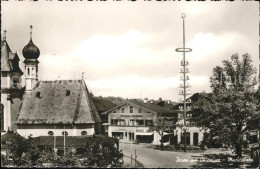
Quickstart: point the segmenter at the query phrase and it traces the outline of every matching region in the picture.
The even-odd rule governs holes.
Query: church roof
[[[19,66],[19,60],[20,60],[17,54],[18,53],[12,53],[12,52],[6,40],[2,40],[1,43],[1,71],[10,71],[22,73],[22,72]]]
[[[77,124],[92,123],[101,122],[100,118],[97,111],[92,99],[91,98],[89,92],[85,83],[83,80],[64,80],[62,81],[39,81],[36,86],[33,90],[29,92],[25,92],[23,99],[23,103],[21,109],[17,122],[17,124]]]

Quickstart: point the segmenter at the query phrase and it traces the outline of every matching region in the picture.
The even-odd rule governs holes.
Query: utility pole
[[[185,43],[185,15],[187,14],[182,14],[183,26],[183,47],[181,48],[176,48],[176,52],[182,52],[183,54],[183,60],[181,62],[181,66],[184,68],[182,68],[180,73],[184,74],[183,75],[183,77],[181,77],[181,80],[183,80],[183,84],[180,85],[180,88],[183,88],[181,89],[179,94],[182,95],[183,95],[183,102],[184,108],[183,106],[184,123],[183,129],[184,131],[184,152],[186,152],[186,132],[187,128],[186,123],[186,115],[187,109],[186,105],[187,101],[186,102],[186,97],[189,93],[188,94],[187,89],[191,86],[187,83],[186,83],[189,79],[188,75],[187,75],[189,72],[188,68],[186,68],[189,64],[188,60],[187,62],[185,56],[186,52],[190,52],[193,50],[189,48],[186,48]],[[182,104],[182,101],[181,102]]]

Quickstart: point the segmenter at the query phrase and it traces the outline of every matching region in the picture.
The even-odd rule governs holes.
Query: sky
[[[191,93],[211,91],[209,79],[215,66],[222,65],[222,61],[229,59],[232,54],[237,53],[241,56],[248,52],[252,58],[254,66],[259,69],[259,3],[254,1],[248,2],[187,2],[183,1],[179,2],[171,1],[160,2],[154,1],[139,1],[135,2],[127,1],[116,2],[111,0],[104,2],[95,1],[59,2],[54,0],[48,1],[32,2],[28,1],[22,2],[13,1],[9,2],[1,1],[1,19],[2,23],[1,34],[6,28],[7,32],[6,39],[12,51],[17,52],[20,58],[20,67],[24,69],[22,49],[30,40],[30,25],[33,25],[33,42],[40,49],[39,66],[39,80],[58,80],[81,79],[84,71],[84,79],[90,91],[96,96],[117,96],[125,98],[136,98],[161,99],[177,101],[181,96],[179,95],[180,73],[182,54],[175,51],[176,48],[182,47],[182,23],[181,14],[186,13],[185,23],[186,41],[186,47],[192,48],[192,52],[185,54],[189,62]]]

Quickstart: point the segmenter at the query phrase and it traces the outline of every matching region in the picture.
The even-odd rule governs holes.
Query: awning
[[[149,135],[153,135],[153,133],[134,133],[137,135],[147,135],[145,136]]]

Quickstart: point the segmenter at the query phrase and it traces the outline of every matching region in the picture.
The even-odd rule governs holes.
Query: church
[[[101,129],[102,123],[96,107],[90,94],[84,79],[70,80],[44,81],[38,79],[38,70],[40,51],[38,47],[33,43],[32,36],[32,25],[31,27],[29,43],[24,47],[22,53],[24,58],[25,72],[20,69],[19,64],[20,60],[18,54],[11,51],[6,39],[6,30],[1,43],[1,134],[5,134],[8,131],[12,131],[16,132],[22,136],[26,137],[30,136],[34,137],[43,136],[80,136],[97,134],[101,133]],[[22,85],[22,75],[24,75],[25,81],[25,86]]]

